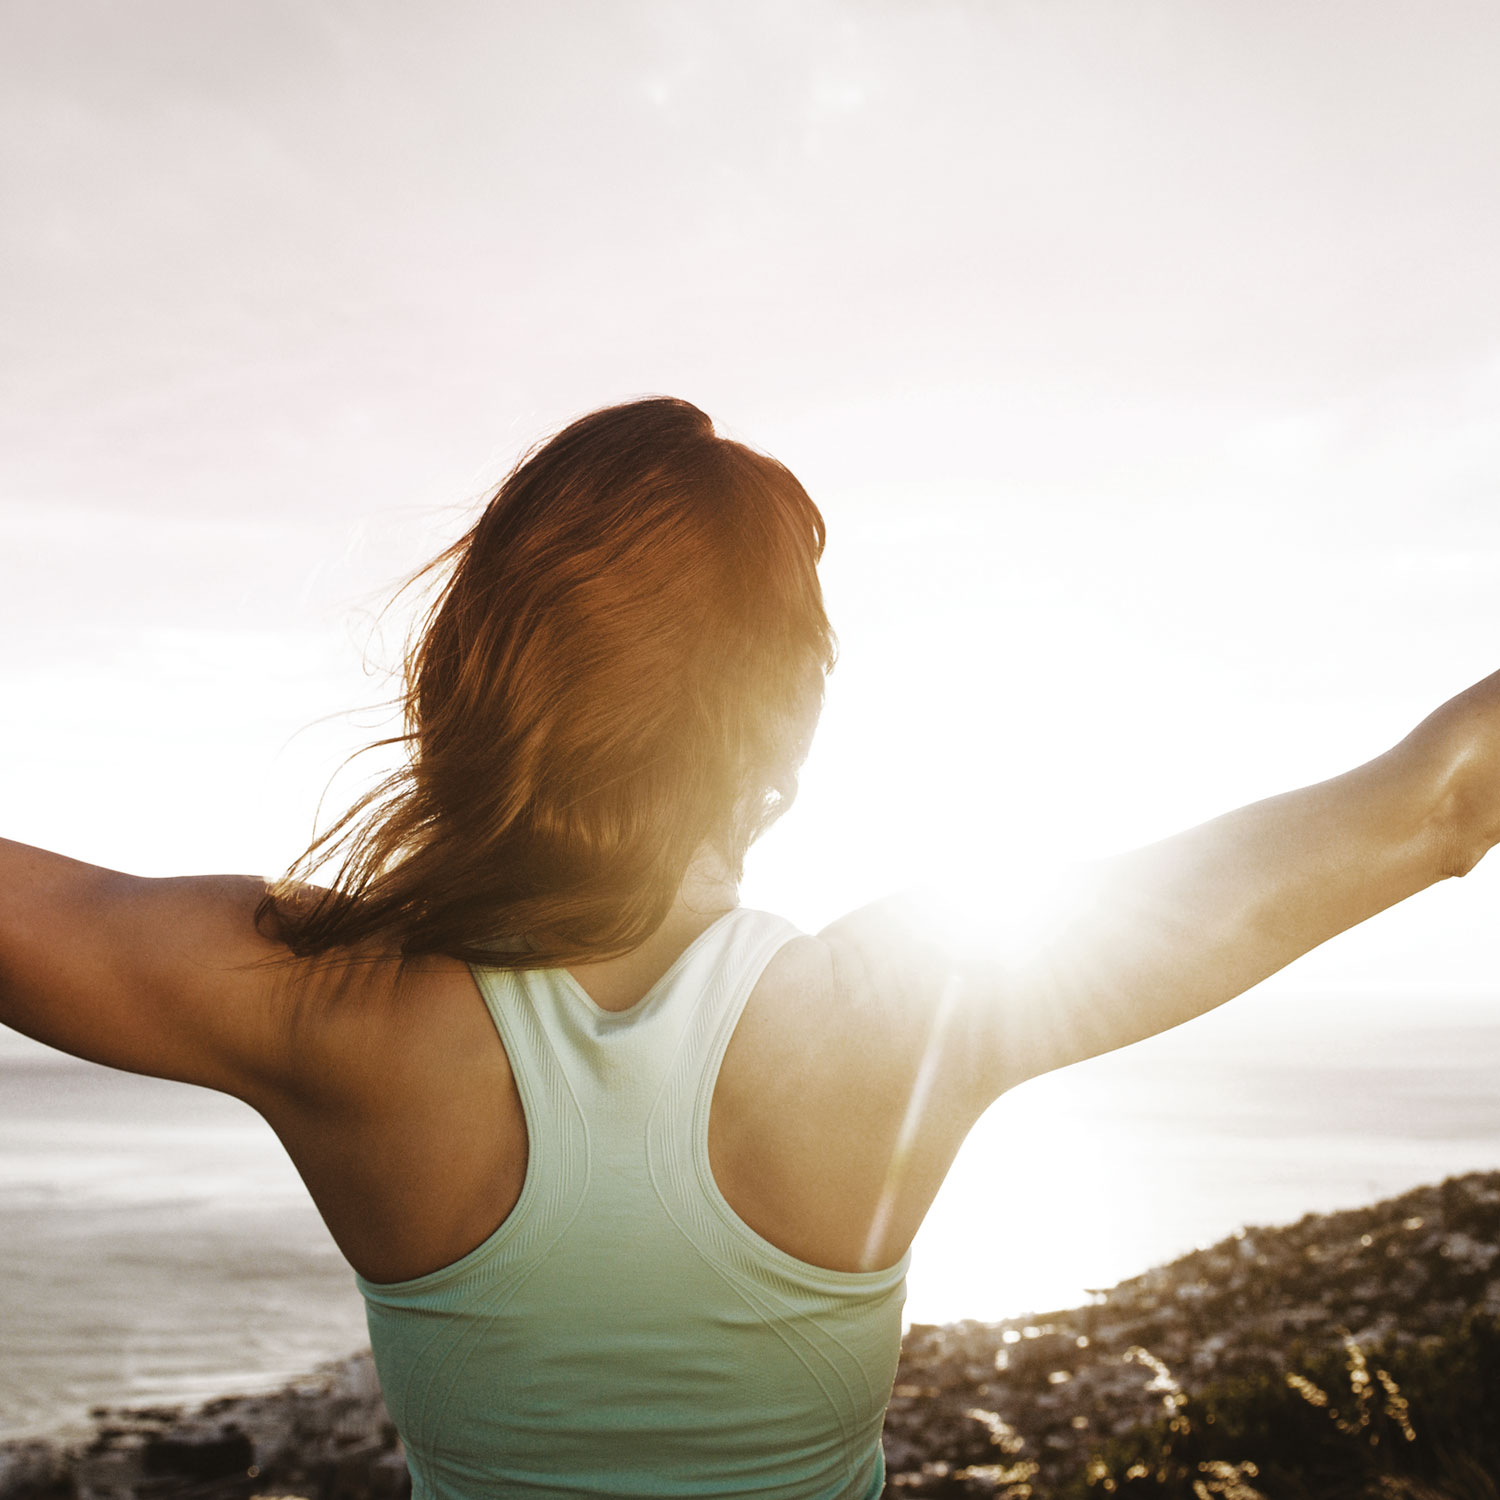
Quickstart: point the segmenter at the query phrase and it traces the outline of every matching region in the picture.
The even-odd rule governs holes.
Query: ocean
[[[1002,1099],[975,1129],[915,1246],[906,1313],[910,1322],[995,1318],[1060,1307],[1246,1224],[1285,1223],[1307,1212],[1355,1206],[1455,1172],[1500,1168],[1500,999],[1410,1000],[1392,1005],[1280,995],[1259,1006],[1245,1001],[1160,1039],[1028,1084]],[[91,1405],[185,1401],[276,1385],[365,1342],[362,1305],[346,1269],[276,1140],[243,1105],[202,1090],[107,1071],[0,1036],[0,1438],[47,1433],[80,1424]]]

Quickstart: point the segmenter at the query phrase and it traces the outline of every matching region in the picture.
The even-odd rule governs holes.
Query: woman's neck
[[[641,945],[625,954],[593,962],[575,962],[567,966],[570,973],[599,1008],[613,1011],[626,1010],[638,1002],[693,941],[714,922],[739,904],[738,888],[722,857],[706,847],[694,857],[664,921]]]

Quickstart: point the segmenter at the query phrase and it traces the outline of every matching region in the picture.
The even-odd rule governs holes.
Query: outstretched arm
[[[958,1092],[981,1111],[997,1094],[1030,1077],[1158,1033],[1223,1003],[1333,936],[1445,877],[1464,875],[1500,837],[1500,678],[1499,672],[1446,703],[1389,752],[1335,779],[1257,803],[1084,872],[1051,933],[1031,951],[964,953],[944,944],[901,897],[856,912],[823,932],[842,985],[941,1056],[942,1086]]]
[[[289,975],[285,967],[258,962],[279,956],[277,946],[256,932],[253,916],[263,883],[243,876],[145,880],[9,841],[0,840],[0,1022],[66,1052],[114,1067],[209,1086],[255,1101],[291,1073],[293,1051]]]

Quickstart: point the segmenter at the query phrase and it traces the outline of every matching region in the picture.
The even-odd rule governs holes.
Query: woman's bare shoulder
[[[822,1088],[833,1093],[875,1091],[885,1098],[908,1087],[920,1052],[931,1030],[933,996],[919,938],[905,940],[883,924],[878,913],[860,912],[816,934],[795,938],[778,951],[756,988],[736,1036],[736,1044],[796,1074],[816,1075]]]

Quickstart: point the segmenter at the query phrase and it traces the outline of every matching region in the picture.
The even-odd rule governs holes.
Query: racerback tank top
[[[530,1142],[526,1179],[513,1211],[489,1239],[450,1266],[406,1282],[378,1284],[358,1278],[388,1410],[405,1443],[416,1500],[559,1500],[563,1497],[755,1497],[759,1500],[875,1500],[883,1486],[881,1429],[897,1365],[908,1255],[890,1269],[854,1274],[812,1266],[766,1242],[733,1212],[711,1176],[707,1144],[709,1112],[720,1063],[751,990],[775,952],[799,932],[779,916],[736,908],[702,932],[636,1006],[616,1013],[597,1007],[567,971],[472,971],[516,1075]]]

